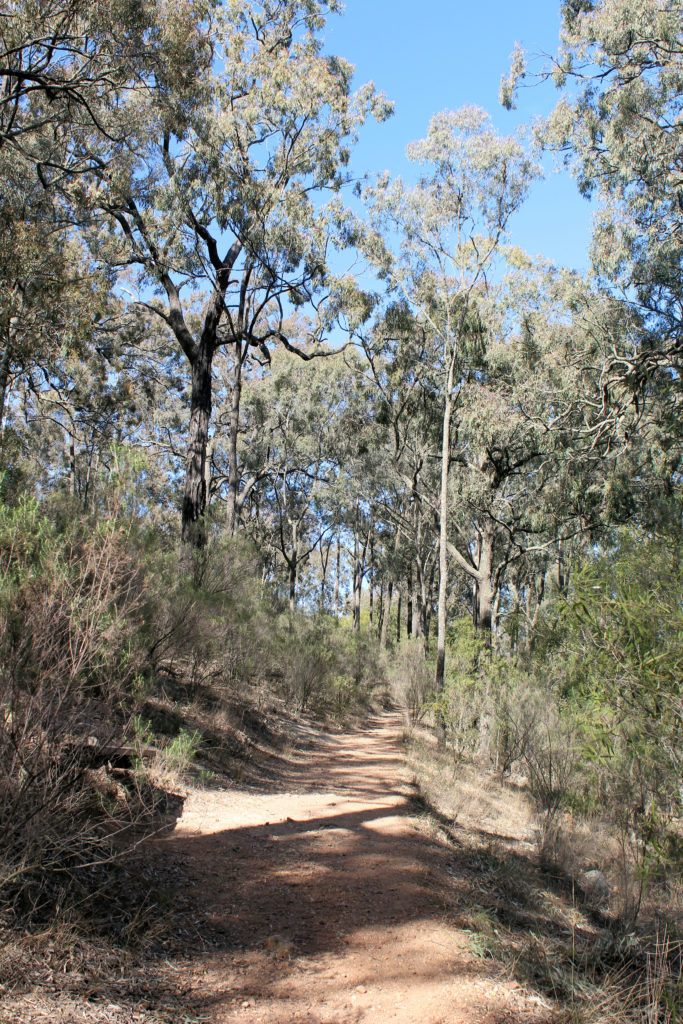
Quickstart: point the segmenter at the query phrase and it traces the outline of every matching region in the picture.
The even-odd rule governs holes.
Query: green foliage
[[[614,817],[625,835],[635,835],[639,846],[642,869],[650,872],[668,860],[671,849],[667,839],[670,826],[681,814],[682,800],[680,781],[683,771],[683,707],[680,682],[683,675],[683,618],[681,549],[679,536],[647,537],[635,531],[621,531],[612,550],[588,560],[574,577],[573,598],[566,615],[564,648],[570,654],[572,670],[567,679],[568,694],[582,716],[587,770],[582,774],[586,798]]]
[[[177,771],[184,771],[193,759],[200,747],[202,739],[201,733],[196,730],[191,732],[183,728],[165,747],[163,751],[163,758],[169,767]]]

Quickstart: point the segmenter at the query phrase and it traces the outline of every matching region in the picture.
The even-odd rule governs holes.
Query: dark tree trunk
[[[336,574],[334,592],[334,617],[338,619],[340,610],[339,606],[340,600],[341,570],[341,528],[339,525],[337,532],[336,559]]]
[[[373,631],[374,617],[374,540],[370,539],[370,554],[369,577],[369,623],[368,630],[371,635]]]
[[[387,595],[383,610],[380,641],[382,649],[386,649],[388,641],[388,634],[393,592],[393,581],[390,580],[387,587]]]
[[[563,537],[558,538],[558,550],[556,568],[556,582],[559,594],[567,597],[568,585],[568,581],[565,569],[564,552],[564,546]]]
[[[243,342],[239,340],[234,344],[235,362],[229,426],[228,460],[229,468],[228,494],[226,524],[228,535],[233,536],[236,528],[239,484],[239,470],[237,449],[238,443],[242,383],[243,353]]]
[[[410,565],[407,584],[407,597],[406,620],[406,632],[407,638],[411,638],[413,633],[413,574],[412,565]]]
[[[75,440],[72,432],[69,436],[69,489],[71,497],[75,497],[77,493],[76,457]]]
[[[324,612],[326,607],[327,587],[327,578],[332,541],[331,538],[326,544],[321,538],[320,545],[321,573],[320,604],[320,613]]]
[[[0,362],[0,445],[4,434],[4,419],[7,389],[11,362],[11,351],[9,341],[3,352]]]
[[[289,612],[293,615],[296,609],[296,594],[298,566],[298,553],[295,547],[291,557],[288,561],[289,573]]]
[[[358,510],[356,507],[356,514],[354,528],[353,574],[352,585],[352,626],[354,633],[360,630],[360,581],[359,577],[360,571],[359,543],[358,524]]]
[[[203,344],[198,350],[192,366],[192,384],[189,438],[182,511],[182,540],[195,547],[202,547],[206,541],[206,530],[204,518],[207,496],[205,470],[212,397],[212,348]]]

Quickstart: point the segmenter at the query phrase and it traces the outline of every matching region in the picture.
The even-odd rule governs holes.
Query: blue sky
[[[364,128],[351,165],[357,174],[386,170],[409,177],[414,173],[405,158],[405,145],[425,136],[430,116],[441,110],[474,103],[489,111],[499,132],[507,134],[547,113],[559,96],[551,84],[522,90],[518,110],[508,113],[498,103],[499,84],[516,41],[535,54],[556,52],[559,28],[559,0],[527,0],[523,5],[497,0],[474,0],[468,4],[455,0],[346,0],[345,15],[330,18],[326,31],[326,49],[345,58],[356,66],[356,85],[370,80],[395,103],[395,115],[383,125],[371,124]],[[511,240],[534,255],[542,255],[557,263],[582,270],[587,268],[591,220],[590,205],[579,196],[573,180],[566,171],[554,172],[552,158],[543,161],[549,175],[535,186],[530,198],[511,224]]]

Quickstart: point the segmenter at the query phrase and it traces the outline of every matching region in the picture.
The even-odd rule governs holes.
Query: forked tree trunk
[[[202,547],[206,541],[206,530],[204,518],[207,496],[205,468],[212,400],[211,396],[212,376],[212,349],[207,345],[203,345],[198,350],[192,366],[192,384],[189,437],[182,511],[182,541],[196,547]]]

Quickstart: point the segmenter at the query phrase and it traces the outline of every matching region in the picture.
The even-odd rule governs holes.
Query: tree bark
[[[354,526],[353,574],[352,585],[352,628],[354,632],[358,632],[360,628],[360,597],[359,574],[360,569],[359,548],[358,517],[358,509],[356,506],[356,512]]]
[[[3,352],[0,362],[0,446],[4,435],[4,428],[5,410],[7,389],[11,362],[11,350],[9,342],[8,342]]]
[[[413,593],[412,624],[412,634],[417,640],[421,635],[422,611],[422,599],[421,595],[422,579],[422,574],[418,566],[416,566]]]
[[[370,544],[369,586],[369,621],[368,630],[371,635],[373,631],[374,617],[374,540],[371,537]]]
[[[341,526],[339,526],[337,532],[336,559],[336,574],[334,592],[334,617],[339,618],[339,613],[341,577]]]
[[[411,638],[413,633],[413,574],[412,563],[409,568],[407,587],[406,629],[407,638]]]
[[[476,629],[485,635],[487,643],[491,643],[492,618],[494,594],[493,575],[493,549],[495,534],[494,524],[488,520],[481,533],[479,541],[479,553],[478,576],[475,586],[474,624]]]
[[[448,480],[450,464],[450,438],[453,403],[452,395],[455,363],[455,350],[450,360],[444,407],[442,430],[441,477],[439,512],[440,523],[439,536],[439,580],[437,622],[437,657],[435,681],[435,690],[437,697],[443,692],[445,677],[446,621],[446,609],[448,578],[447,524],[448,508]]]
[[[239,469],[237,452],[242,384],[242,371],[244,359],[243,344],[239,338],[235,343],[235,363],[229,425],[228,463],[229,469],[228,492],[226,519],[226,527],[229,536],[234,536],[237,522],[237,515],[239,480]]]
[[[207,496],[205,475],[206,457],[212,402],[212,367],[213,347],[207,344],[201,344],[192,363],[192,385],[188,453],[186,461],[186,471],[182,510],[182,541],[201,548],[206,542],[206,528],[204,518]]]
[[[295,546],[288,564],[289,570],[289,610],[291,615],[295,614],[296,606],[296,593],[297,583],[298,561],[298,552]]]
[[[387,588],[386,600],[384,606],[382,620],[380,642],[382,649],[386,650],[388,643],[388,634],[393,592],[393,581],[389,580]]]
[[[559,594],[566,597],[568,589],[568,578],[565,570],[564,551],[564,542],[562,537],[558,537],[558,550],[556,568],[556,582]]]

